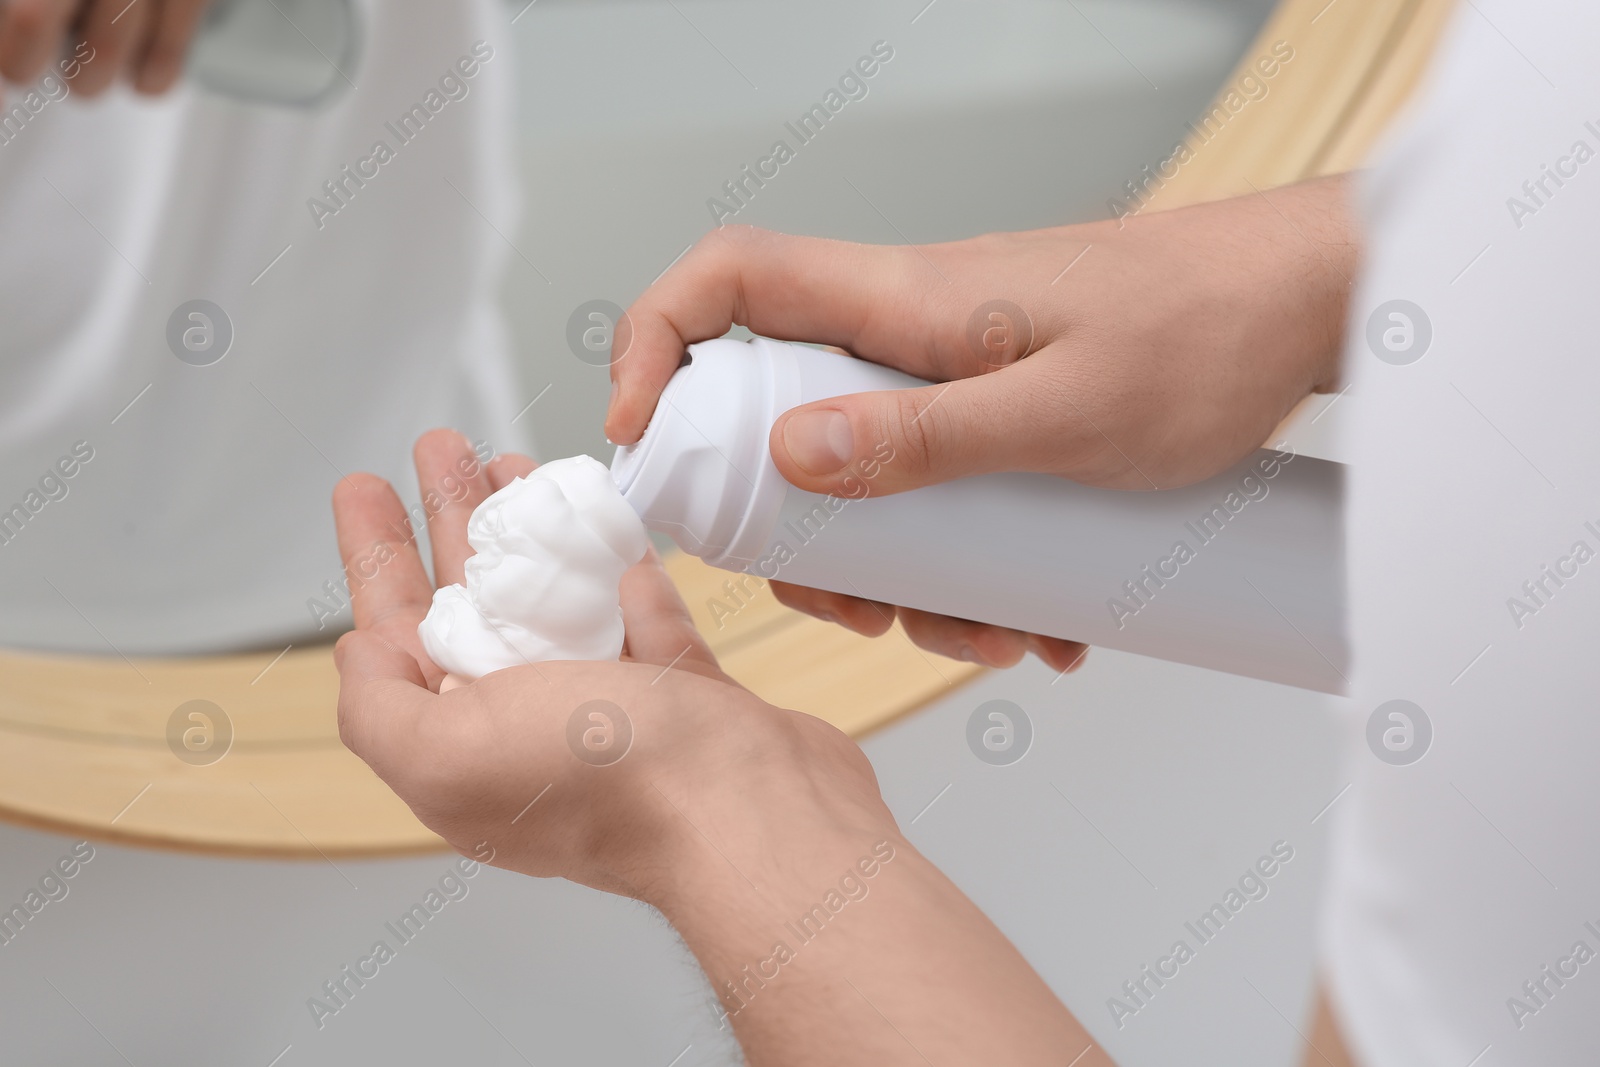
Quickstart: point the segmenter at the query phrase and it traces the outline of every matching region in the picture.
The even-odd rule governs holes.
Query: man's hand
[[[441,670],[427,658],[416,632],[436,586],[424,569],[403,507],[389,484],[368,474],[342,480],[333,497],[342,553],[350,574],[356,630],[338,642],[341,735],[437,833],[466,854],[492,848],[496,865],[539,876],[558,876],[641,899],[652,899],[661,874],[680,866],[672,854],[694,836],[672,806],[714,776],[735,789],[794,788],[840,809],[840,817],[893,830],[869,764],[852,741],[821,720],[769,706],[721,672],[653,552],[626,573],[620,588],[627,643],[623,663],[554,662],[507,669],[440,696]],[[421,485],[434,487],[454,476],[467,486],[428,518],[435,579],[441,585],[464,581],[466,519],[490,493],[534,468],[525,456],[503,456],[481,467],[463,437],[436,430],[418,441],[415,458]],[[592,766],[579,755],[585,735],[595,747]],[[539,794],[539,816],[525,810]]]
[[[1092,1067],[1109,1063],[1007,939],[899,833],[864,754],[847,737],[820,719],[768,705],[721,672],[653,553],[625,575],[621,590],[627,646],[621,663],[549,662],[500,670],[440,696],[441,670],[425,656],[416,633],[433,591],[400,502],[386,482],[355,474],[336,487],[334,505],[358,628],[338,643],[340,735],[430,827],[463,853],[524,874],[565,878],[651,903],[674,925],[705,970],[750,1063],[773,1067],[847,1062],[1040,1065],[1072,1061]],[[466,518],[489,493],[534,467],[525,457],[505,456],[482,468],[461,436],[436,430],[418,441],[415,460],[424,489],[465,483],[428,516],[435,579],[446,584],[463,578]]]
[[[997,470],[1045,472],[1097,486],[1142,490],[1183,486],[1217,474],[1263,444],[1279,421],[1307,394],[1334,387],[1348,287],[1359,252],[1342,177],[1206,205],[1127,219],[921,246],[866,246],[726,226],[707,236],[636,301],[615,336],[614,391],[605,431],[618,444],[637,441],[686,344],[723,335],[735,323],[776,339],[824,343],[943,384],[921,389],[851,395],[805,405],[778,418],[769,441],[774,463],[791,484],[817,493],[843,492],[845,476],[878,441],[893,444],[896,460],[874,479],[873,491],[889,493]],[[965,648],[992,665],[1012,664],[1031,647],[1060,670],[1082,655],[1082,646],[905,611],[906,628],[917,643],[948,655]],[[870,634],[886,630],[894,610],[841,595],[772,584],[784,603]]]
[[[0,0],[0,76],[14,85],[29,85],[60,61],[71,62],[73,73],[65,75],[74,91],[93,97],[124,73],[137,91],[154,95],[170,88],[181,72],[190,43],[208,0]]]

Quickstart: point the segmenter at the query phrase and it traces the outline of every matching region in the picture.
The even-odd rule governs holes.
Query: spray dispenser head
[[[756,559],[774,527],[787,485],[770,459],[767,434],[779,414],[799,401],[798,372],[789,346],[760,339],[752,343],[723,338],[689,346],[689,357],[670,380],[640,441],[619,447],[611,463],[612,480],[649,529],[669,535],[681,549],[713,565],[737,568]]]

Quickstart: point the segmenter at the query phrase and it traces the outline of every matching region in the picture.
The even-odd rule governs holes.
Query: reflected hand
[[[69,83],[72,91],[97,96],[124,72],[136,90],[150,95],[166,91],[176,81],[208,0],[6,0],[0,7],[0,76],[14,85],[31,85],[49,69]]]

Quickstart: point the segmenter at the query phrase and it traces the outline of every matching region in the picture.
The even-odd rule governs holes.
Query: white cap
[[[659,400],[656,411],[639,442],[618,447],[611,465],[612,480],[649,529],[668,534],[681,549],[719,567],[740,569],[757,559],[771,538],[788,485],[770,458],[768,435],[778,416],[800,402],[800,382],[794,347],[760,338],[749,343],[725,338],[693,344]]]

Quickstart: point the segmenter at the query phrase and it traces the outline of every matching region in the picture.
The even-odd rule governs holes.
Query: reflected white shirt
[[[313,112],[246,104],[186,86],[153,101],[120,89],[94,102],[68,94],[41,107],[0,149],[0,323],[0,513],[23,507],[0,549],[0,645],[132,654],[279,644],[337,631],[350,617],[320,618],[307,603],[343,583],[328,504],[332,486],[345,472],[376,470],[415,498],[408,449],[422,429],[451,424],[502,449],[522,446],[509,421],[520,406],[495,300],[518,209],[509,148],[512,58],[503,9],[490,1],[386,4],[360,3],[364,41],[352,88]],[[168,318],[193,299],[214,302],[232,325],[231,349],[208,367],[182,362],[168,346]],[[74,448],[93,450],[69,480],[50,473]],[[391,147],[381,166],[371,163],[378,141]]]

